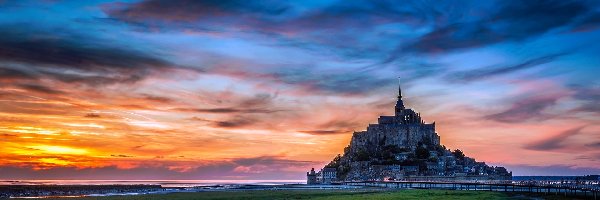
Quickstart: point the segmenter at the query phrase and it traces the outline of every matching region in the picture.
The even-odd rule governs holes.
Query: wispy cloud
[[[464,81],[464,82],[480,80],[508,74],[527,69],[535,67],[551,62],[560,57],[566,55],[565,53],[555,54],[547,55],[531,59],[518,64],[505,66],[484,68],[460,72],[453,73],[448,75],[448,79],[452,81]]]
[[[525,145],[525,148],[530,150],[547,151],[555,150],[563,148],[566,144],[568,138],[577,135],[581,133],[581,130],[585,128],[585,126],[582,126],[574,128],[567,130],[566,130],[560,133],[541,140],[530,143]]]
[[[488,120],[492,120],[500,122],[509,123],[522,123],[528,120],[545,120],[553,117],[553,115],[544,113],[543,111],[548,108],[556,104],[559,99],[564,96],[558,95],[549,95],[547,96],[537,95],[532,96],[517,100],[517,101],[510,106],[507,110],[497,113],[486,115],[484,118]]]

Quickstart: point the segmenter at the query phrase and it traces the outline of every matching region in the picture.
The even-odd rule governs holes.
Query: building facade
[[[312,168],[310,172],[307,172],[307,184],[330,184],[335,181],[337,180],[337,169],[335,168],[324,168],[320,170],[321,171],[315,173],[314,168]]]
[[[318,183],[317,180],[317,175],[313,167],[310,172],[307,172],[307,184],[312,185],[312,184],[316,184]]]

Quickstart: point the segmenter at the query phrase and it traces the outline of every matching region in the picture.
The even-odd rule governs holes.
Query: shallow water
[[[306,182],[305,180],[0,180],[0,185],[160,185],[163,187],[192,187],[203,186],[226,185],[273,185],[296,184],[302,184]]]

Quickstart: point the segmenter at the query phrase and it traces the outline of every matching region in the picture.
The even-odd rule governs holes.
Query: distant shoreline
[[[243,191],[266,190],[320,190],[325,189],[329,190],[346,189],[355,189],[366,188],[363,186],[334,185],[317,185],[295,184],[265,185],[243,184],[202,186],[186,187],[165,187],[156,185],[0,185],[0,198],[4,198],[9,197],[13,198],[18,197],[71,197],[115,196],[132,195],[157,194],[165,194],[179,192],[202,192],[225,191]]]

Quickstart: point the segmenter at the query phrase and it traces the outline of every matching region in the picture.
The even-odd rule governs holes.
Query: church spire
[[[397,102],[395,108],[396,113],[401,113],[405,108],[404,103],[403,105],[402,94],[400,84],[399,85],[398,89],[398,93]],[[400,78],[399,81],[400,83]]]
[[[402,93],[400,85],[399,84],[398,91],[398,97],[397,97],[399,100],[402,99]]]

